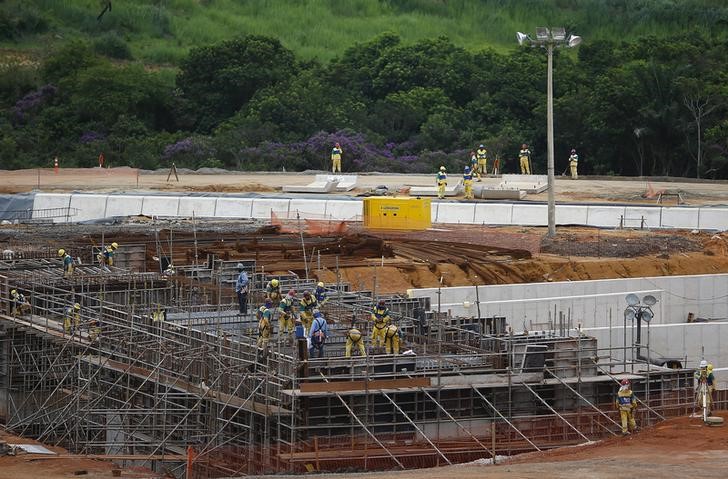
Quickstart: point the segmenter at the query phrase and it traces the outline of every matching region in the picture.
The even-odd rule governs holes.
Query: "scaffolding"
[[[269,352],[258,349],[255,317],[236,313],[231,297],[228,274],[167,277],[154,273],[136,273],[118,268],[107,274],[91,269],[65,279],[57,263],[28,268],[28,260],[7,265],[0,277],[0,300],[6,308],[0,316],[0,416],[9,430],[83,454],[98,455],[198,478],[320,470],[360,470],[427,467],[576,444],[618,433],[612,406],[618,380],[629,377],[642,404],[637,419],[643,425],[671,416],[688,414],[692,406],[693,371],[661,368],[654,365],[613,360],[612,348],[605,348],[572,328],[544,336],[507,330],[496,317],[468,321],[432,315],[418,318],[414,311],[429,309],[429,304],[395,297],[388,300],[411,354],[387,355],[372,347],[364,357],[344,358],[345,333],[352,325],[369,334],[368,316],[374,295],[332,288],[325,310],[331,329],[324,358],[308,359],[305,341],[274,335]],[[11,310],[10,289],[20,289],[32,303],[32,314],[20,315]],[[81,306],[78,324],[66,329],[66,308],[77,301]],[[312,282],[291,276],[290,286],[304,289]]]

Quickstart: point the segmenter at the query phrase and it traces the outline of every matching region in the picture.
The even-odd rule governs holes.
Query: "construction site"
[[[562,220],[554,238],[516,208],[540,208],[538,193],[531,204],[511,203],[508,223],[478,221],[481,207],[489,214],[507,206],[502,202],[425,201],[425,225],[397,217],[391,200],[374,216],[351,198],[257,196],[253,198],[164,196],[151,194],[67,193],[61,188],[29,198],[13,194],[0,229],[0,420],[8,434],[67,451],[52,461],[91,459],[114,465],[123,477],[219,478],[274,474],[387,471],[428,468],[480,461],[481,465],[556,460],[563,447],[636,441],[670,421],[681,420],[714,434],[722,430],[697,408],[695,373],[701,360],[711,360],[719,380],[712,397],[712,416],[719,418],[728,398],[720,379],[728,338],[728,239],[721,226],[728,218],[720,207],[724,185],[713,185],[720,194],[692,198],[691,206],[663,206],[626,197],[608,204],[594,194],[557,212],[563,219],[585,207],[584,221]],[[329,327],[323,357],[310,358],[306,340],[278,331],[278,311],[273,313],[274,330],[268,347],[260,348],[257,312],[273,279],[299,296],[323,281],[327,302],[319,307]],[[401,336],[400,354],[389,354],[372,343],[372,308],[383,299]],[[623,380],[629,381],[637,399],[636,421],[642,431],[624,439],[614,396]],[[235,288],[241,265],[250,280],[247,313],[240,313]],[[366,355],[344,355],[349,329],[362,331]],[[113,242],[118,244],[111,267],[98,264],[97,255]],[[61,248],[74,259],[72,274],[64,266]],[[22,293],[29,307],[18,308],[12,292]],[[668,222],[690,222],[695,214],[695,227],[668,226]],[[459,217],[469,207],[471,222]],[[348,217],[344,205],[359,212]]]

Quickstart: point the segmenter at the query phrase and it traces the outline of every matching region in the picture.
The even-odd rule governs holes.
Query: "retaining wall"
[[[193,212],[197,217],[246,218],[269,219],[271,212],[293,214],[298,211],[302,217],[319,218],[323,216],[336,220],[350,220],[361,219],[362,205],[361,200],[278,198],[240,198],[232,196],[142,195],[67,194],[37,193],[34,199],[34,209],[54,208],[71,206],[78,209],[78,213],[71,221],[93,220],[106,217],[144,214],[150,216],[191,217]],[[556,207],[556,224],[565,225],[573,224],[601,227],[618,227],[620,223],[629,228],[639,227],[644,223],[645,228],[681,228],[722,231],[728,229],[728,207],[687,207],[580,205],[561,204]],[[517,225],[545,226],[547,222],[546,205],[540,204],[495,202],[487,203],[434,202],[432,204],[432,221],[436,223],[456,224]],[[66,221],[61,217],[56,221]]]

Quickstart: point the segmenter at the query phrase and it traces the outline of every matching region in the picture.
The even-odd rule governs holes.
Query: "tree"
[[[295,76],[298,70],[293,53],[282,46],[278,39],[262,36],[249,35],[228,41],[213,46],[194,48],[182,63],[177,78],[177,86],[193,110],[196,119],[195,130],[208,133],[224,120],[230,117],[249,101],[258,90]]]
[[[682,99],[684,105],[690,113],[696,128],[696,141],[697,145],[696,164],[696,178],[701,178],[702,158],[703,158],[702,145],[703,120],[718,107],[717,103],[706,90],[706,86],[699,84],[698,80],[688,79],[682,81],[682,86],[684,93]]]

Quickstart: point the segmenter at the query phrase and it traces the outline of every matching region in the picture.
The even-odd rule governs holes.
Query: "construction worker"
[[[319,282],[314,292],[314,295],[320,307],[324,306],[328,299],[324,284],[323,282]]]
[[[238,299],[239,307],[239,313],[242,315],[247,315],[248,292],[249,286],[249,279],[242,263],[237,263],[238,274],[239,273],[236,281],[235,290]]]
[[[345,357],[351,357],[352,346],[356,346],[358,348],[359,352],[362,357],[366,356],[365,346],[364,346],[362,338],[362,334],[359,330],[355,328],[351,328],[347,333],[346,338],[345,353]]]
[[[571,154],[569,158],[569,164],[571,176],[572,179],[578,179],[578,172],[577,174],[578,162],[579,158],[577,154],[575,149],[571,149]]]
[[[28,302],[23,294],[18,292],[15,288],[11,292],[10,298],[12,302],[11,305],[11,315],[15,317],[23,316],[31,312],[31,306]]]
[[[94,318],[89,321],[88,333],[90,341],[95,341],[99,336],[101,332],[100,324],[98,320]]]
[[[698,371],[695,372],[696,386],[696,403],[702,406],[702,399],[700,396],[701,392],[700,391],[702,383],[705,383],[707,387],[707,413],[708,417],[712,414],[713,392],[715,389],[715,379],[712,371],[713,367],[705,360],[701,360]]]
[[[62,258],[63,262],[63,276],[68,277],[72,276],[74,268],[73,265],[73,259],[70,254],[65,251],[66,250],[62,248],[58,250],[58,256]]]
[[[324,358],[324,347],[325,341],[328,336],[328,326],[327,322],[319,310],[315,310],[314,314],[314,318],[309,331],[310,344],[309,353],[309,357],[313,358],[318,351],[318,358]]]
[[[400,332],[398,327],[393,324],[389,324],[385,330],[385,350],[386,354],[393,354],[398,355],[400,350]]]
[[[627,435],[637,430],[637,427],[634,416],[634,412],[637,407],[637,399],[630,387],[630,382],[628,379],[624,379],[620,382],[620,386],[615,403],[620,413],[622,433],[623,435]]]
[[[291,288],[286,297],[281,300],[279,306],[279,325],[278,334],[281,335],[285,332],[291,335],[294,331],[295,311],[294,305],[296,298],[296,291]]]
[[[475,151],[471,151],[470,154],[470,164],[469,162],[470,169],[473,175],[477,175],[478,179],[479,182],[480,180],[480,176],[478,173],[478,159],[477,155]]]
[[[113,266],[114,262],[114,257],[115,253],[119,246],[117,242],[112,242],[110,246],[107,246],[104,252],[104,255],[106,259],[106,264],[109,266]]]
[[[445,195],[445,189],[447,185],[447,177],[446,170],[445,166],[441,166],[436,176],[436,182],[438,189],[438,198],[443,199]]]
[[[487,175],[487,151],[483,144],[480,144],[478,149],[476,153],[477,155],[477,168],[476,172],[478,177],[478,181],[480,181],[481,175]]]
[[[529,149],[528,150],[528,145],[524,143],[519,153],[519,157],[521,174],[531,174],[531,169],[530,165],[531,157],[531,153]]]
[[[342,169],[341,168],[341,159],[343,151],[339,143],[337,142],[331,152],[332,168],[332,173],[336,173],[337,169],[341,173]]]
[[[301,320],[305,329],[310,330],[313,319],[313,312],[317,309],[319,305],[317,300],[315,296],[311,294],[308,290],[303,293],[303,296],[300,302],[301,311],[300,312]]]
[[[75,334],[78,329],[80,325],[80,311],[81,307],[79,303],[75,303],[66,307],[64,313],[64,321],[63,325],[65,333],[71,335]]]
[[[499,175],[500,159],[497,153],[493,163],[493,167],[492,174],[495,176]]]
[[[257,348],[267,349],[272,332],[272,324],[271,326],[272,312],[269,306],[273,305],[269,302],[265,302],[267,303],[258,309],[258,331]]]
[[[278,279],[273,279],[266,285],[266,294],[269,299],[274,303],[281,301],[282,296],[280,288],[280,284]]]
[[[389,311],[385,304],[385,300],[379,300],[377,304],[373,309],[370,318],[373,323],[372,334],[372,346],[383,346],[385,342],[385,329],[391,320]]]
[[[170,277],[175,275],[176,273],[175,267],[174,265],[170,263],[164,271],[163,270],[162,276],[166,277]]]
[[[464,191],[464,195],[465,199],[474,199],[473,192],[473,177],[470,166],[466,165],[464,169],[463,178]]]

